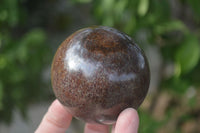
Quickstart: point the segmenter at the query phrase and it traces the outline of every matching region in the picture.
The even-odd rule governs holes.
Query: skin
[[[47,112],[44,116],[43,119],[35,132],[36,133],[65,133],[70,125],[72,119],[72,115],[64,108],[58,100],[55,100],[50,106]],[[113,125],[112,126],[112,133],[137,133],[139,124],[139,119],[138,114],[136,110],[132,108],[128,108],[121,112],[115,124]],[[84,133],[109,133],[109,126],[107,125],[92,124],[86,123],[84,131]]]

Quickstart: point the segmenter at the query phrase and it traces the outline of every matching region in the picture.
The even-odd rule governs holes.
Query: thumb
[[[115,125],[113,126],[112,133],[136,133],[138,132],[139,122],[139,118],[138,114],[136,110],[132,108],[128,108],[126,109],[120,113],[120,114]]]

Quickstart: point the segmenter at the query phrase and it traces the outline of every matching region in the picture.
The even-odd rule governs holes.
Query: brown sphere
[[[89,123],[112,124],[115,122],[120,112],[129,107],[137,109],[144,99],[147,93],[149,85],[150,75],[148,63],[143,51],[138,47],[128,35],[112,28],[101,26],[95,26],[79,30],[70,36],[61,44],[56,53],[52,64],[51,75],[52,84],[54,92],[57,98],[74,117],[81,119]]]

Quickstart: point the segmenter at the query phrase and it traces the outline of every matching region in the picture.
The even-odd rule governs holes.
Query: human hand
[[[55,100],[51,105],[48,110],[48,111],[44,116],[42,121],[35,132],[36,133],[65,133],[67,130],[70,124],[72,119],[72,115],[68,112],[64,108],[58,100]],[[120,114],[116,122],[113,126],[112,129],[112,133],[137,133],[138,128],[139,124],[139,119],[137,111],[131,108],[128,108],[123,111]],[[109,131],[109,127],[108,125],[92,124],[86,123],[84,131],[84,133],[108,133]]]

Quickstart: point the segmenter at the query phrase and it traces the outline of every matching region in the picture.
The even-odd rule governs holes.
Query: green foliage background
[[[90,15],[83,19],[92,19],[94,22],[82,25],[80,23],[79,27],[91,26],[91,24],[98,25],[102,25],[114,27],[128,34],[132,37],[145,49],[148,45],[156,47],[161,51],[163,71],[168,64],[173,64],[173,72],[168,76],[164,76],[161,71],[161,79],[159,89],[152,97],[155,98],[161,93],[165,91],[170,94],[175,104],[167,108],[165,119],[160,122],[151,116],[151,109],[145,110],[141,109],[139,110],[141,122],[141,127],[140,132],[155,132],[162,126],[167,124],[173,116],[173,112],[181,105],[186,106],[198,112],[200,110],[198,104],[198,97],[200,85],[199,79],[200,71],[200,13],[200,0],[176,0],[174,1],[164,0],[80,0],[71,0],[69,3],[77,10],[84,8],[89,8]],[[44,98],[48,97],[44,88],[50,84],[45,82],[42,78],[42,73],[51,62],[53,56],[51,51],[56,51],[48,44],[49,32],[54,32],[45,25],[46,21],[51,21],[56,22],[50,25],[55,29],[68,30],[72,22],[77,20],[72,19],[73,13],[62,15],[66,17],[54,17],[59,21],[55,21],[44,15],[51,15],[52,9],[50,13],[44,11],[43,15],[35,17],[36,20],[33,19],[33,13],[43,6],[44,3],[50,3],[45,6],[51,6],[57,1],[45,0],[37,1],[29,0],[1,0],[0,5],[0,120],[4,122],[11,122],[13,109],[19,109],[25,117],[26,109],[30,103],[35,102]],[[197,94],[187,100],[186,103],[181,103],[190,87],[194,89]],[[194,118],[193,114],[185,114],[177,118],[179,123],[183,123],[186,116],[189,120]],[[141,40],[137,38],[140,34],[145,35]],[[175,130],[180,133],[180,126]],[[79,28],[75,28],[69,32],[71,33]]]
[[[50,48],[45,44],[47,37],[45,32],[42,28],[38,27],[30,27],[27,22],[29,15],[27,11],[26,13],[26,8],[22,6],[23,1],[13,0],[4,0],[0,2],[0,120],[9,123],[12,119],[12,114],[14,109],[19,109],[23,116],[25,117],[27,107],[30,103],[38,100],[45,95],[44,87],[45,85],[42,80],[42,71],[50,62]]]

